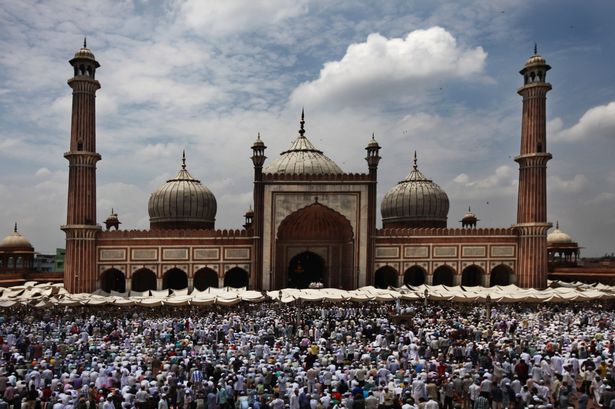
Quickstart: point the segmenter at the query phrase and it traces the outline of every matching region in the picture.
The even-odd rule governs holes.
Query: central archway
[[[316,280],[326,287],[332,287],[350,289],[356,286],[354,235],[352,226],[346,217],[334,210],[317,202],[296,211],[285,218],[280,224],[277,231],[275,259],[275,269],[273,273],[272,288],[282,288],[290,285],[304,288]],[[311,270],[306,275],[306,267]]]
[[[301,289],[309,287],[310,283],[324,283],[325,266],[325,262],[322,257],[310,251],[305,251],[293,257],[290,261],[288,269],[288,279],[287,286]]]

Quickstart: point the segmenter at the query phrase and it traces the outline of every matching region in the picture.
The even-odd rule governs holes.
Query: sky
[[[148,196],[179,170],[182,150],[186,150],[188,171],[210,188],[218,200],[217,228],[239,228],[252,199],[251,145],[260,131],[270,162],[296,138],[301,108],[305,108],[307,137],[346,172],[367,172],[364,149],[373,133],[382,147],[378,189],[378,200],[410,171],[412,152],[417,151],[419,169],[446,191],[451,202],[447,225],[456,227],[470,205],[483,228],[515,224],[518,166],[513,160],[520,146],[521,98],[516,92],[523,80],[518,72],[533,51],[534,43],[552,68],[547,77],[553,88],[547,100],[547,150],[554,155],[548,166],[548,218],[582,245],[582,256],[599,256],[615,251],[615,41],[615,2],[608,0],[476,0],[454,1],[432,0],[158,0],[46,1],[4,0],[0,6],[0,237],[11,233],[14,222],[40,253],[64,247],[64,235],[59,226],[66,221],[68,162],[62,157],[69,145],[71,92],[65,81],[73,74],[68,61],[80,47],[84,37],[102,67],[96,72],[102,88],[97,92],[97,150],[102,156],[97,172],[98,223],[102,223],[114,207],[125,229],[148,229]]]

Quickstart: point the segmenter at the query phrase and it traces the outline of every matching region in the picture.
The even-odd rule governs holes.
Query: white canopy
[[[357,302],[374,301],[417,300],[425,298],[436,301],[509,303],[518,302],[530,303],[583,301],[615,298],[615,287],[602,284],[564,283],[552,281],[546,290],[523,289],[513,285],[488,287],[436,286],[423,285],[416,287],[405,286],[398,288],[379,289],[372,286],[368,286],[350,291],[332,288],[312,289],[298,289],[290,288],[265,292],[227,287],[223,288],[210,288],[204,291],[194,290],[189,294],[187,289],[137,292],[123,293],[98,291],[94,293],[70,294],[59,284],[29,282],[21,286],[1,288],[0,308],[8,308],[18,305],[28,305],[35,308],[46,308],[54,306],[103,305],[129,306],[138,305],[153,307],[165,305],[234,305],[241,302],[261,302],[267,300],[284,303],[297,302],[331,302],[348,301]]]

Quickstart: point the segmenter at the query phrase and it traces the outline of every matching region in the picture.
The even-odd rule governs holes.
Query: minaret
[[[366,160],[368,165],[369,175],[368,198],[368,243],[367,260],[366,264],[367,268],[366,275],[366,283],[373,283],[374,262],[373,264],[375,249],[373,237],[375,233],[376,227],[377,190],[377,175],[378,165],[381,158],[379,154],[381,147],[375,139],[373,132],[372,137],[365,149],[367,153]]]
[[[96,267],[96,235],[102,228],[96,224],[96,164],[102,157],[96,152],[95,93],[101,86],[95,79],[95,71],[100,66],[92,52],[87,48],[85,38],[83,47],[75,53],[74,58],[69,61],[74,69],[74,75],[67,83],[73,90],[70,145],[69,151],[63,155],[69,162],[67,222],[62,228],[66,235],[66,250],[64,276],[64,286],[71,293],[96,291],[98,279]]]
[[[534,54],[528,60],[520,72],[524,78],[524,85],[517,91],[523,98],[521,141],[520,154],[514,158],[519,165],[517,228],[519,235],[519,242],[517,276],[517,285],[523,288],[545,288],[547,284],[547,250],[546,241],[547,231],[551,226],[547,221],[547,205],[546,176],[547,162],[553,157],[547,152],[546,137],[546,94],[552,87],[546,80],[546,73],[551,67],[547,65],[544,58],[538,54],[535,45]]]
[[[260,136],[260,131],[256,140],[251,148],[253,153],[251,158],[254,166],[254,189],[253,193],[254,209],[252,217],[251,226],[253,228],[255,253],[253,258],[254,262],[253,267],[253,281],[250,286],[255,289],[261,289],[263,281],[262,279],[263,271],[263,250],[264,194],[263,174],[262,171],[264,163],[266,159],[265,153],[266,147]]]

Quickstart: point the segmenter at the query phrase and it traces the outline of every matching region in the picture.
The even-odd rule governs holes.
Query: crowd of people
[[[615,409],[614,314],[612,306],[598,303],[486,305],[439,302],[421,303],[292,303],[266,302],[258,304],[244,303],[229,307],[57,307],[41,310],[23,307],[0,310],[0,408],[105,409],[135,408],[278,409],[461,409],[580,408],[602,407]]]

